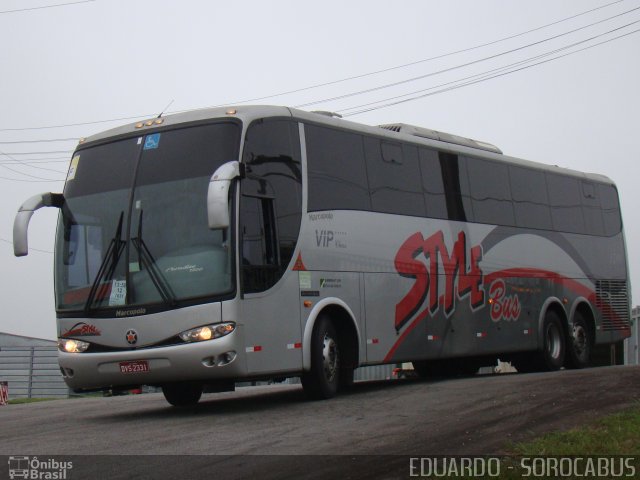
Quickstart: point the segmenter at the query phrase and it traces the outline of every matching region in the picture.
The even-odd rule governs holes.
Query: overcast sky
[[[635,302],[640,298],[640,225],[637,221],[640,195],[640,33],[630,33],[640,28],[640,0],[535,0],[350,1],[341,0],[305,1],[103,0],[0,0],[0,241],[1,272],[0,277],[0,331],[52,339],[56,337],[52,270],[56,209],[43,209],[33,217],[30,228],[30,254],[27,258],[14,259],[11,245],[13,216],[22,202],[33,194],[60,190],[76,139],[123,123],[156,115],[172,102],[169,112],[244,101],[295,106],[402,82],[394,86],[302,108],[354,113],[365,108],[345,109],[378,101],[383,105],[429,93],[433,95],[352,116],[348,119],[372,125],[401,121],[494,143],[509,155],[609,176],[617,183],[621,197]],[[511,65],[523,70],[443,92],[461,80]],[[535,64],[605,41],[609,42],[535,66],[522,62],[559,49],[554,55],[537,58]],[[301,89],[305,90],[269,98],[261,98]],[[374,75],[361,75],[391,69]]]

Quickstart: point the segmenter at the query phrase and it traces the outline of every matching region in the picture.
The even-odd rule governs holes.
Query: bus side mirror
[[[32,197],[22,204],[18,211],[14,220],[13,231],[13,237],[14,255],[17,257],[26,256],[28,253],[28,226],[33,213],[37,210],[43,207],[51,207],[62,208],[64,202],[64,198],[63,194],[47,193],[43,193]]]
[[[241,167],[239,161],[230,161],[220,166],[211,177],[208,189],[207,200],[208,225],[210,229],[224,229],[229,227],[230,220],[229,215],[229,191],[232,180],[241,176]]]

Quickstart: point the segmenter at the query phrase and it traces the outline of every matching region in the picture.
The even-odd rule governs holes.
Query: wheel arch
[[[354,364],[354,368],[358,367],[361,341],[361,334],[354,314],[351,308],[343,301],[337,298],[325,298],[317,303],[310,312],[305,325],[303,336],[303,370],[308,371],[311,369],[311,342],[313,330],[320,315],[325,314],[330,316],[333,324],[337,331],[339,337],[350,338],[348,352],[351,356],[351,360]]]

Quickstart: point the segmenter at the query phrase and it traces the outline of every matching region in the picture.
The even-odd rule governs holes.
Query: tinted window
[[[545,176],[543,172],[521,167],[509,166],[511,190],[515,215],[516,226],[537,229],[552,229],[550,210],[548,204],[548,200]]]
[[[448,218],[443,176],[437,151],[429,149],[421,148],[419,150],[420,167],[423,193],[426,206],[427,216],[431,217],[444,219]]]
[[[240,218],[243,276],[243,287],[245,292],[262,291],[272,286],[281,277],[293,255],[298,237],[301,219],[301,169],[298,127],[296,123],[282,120],[267,120],[257,122],[251,125],[246,135],[243,160],[246,165],[246,176],[242,181]]]
[[[582,208],[585,225],[585,230],[587,234],[598,235],[604,235],[604,227],[602,211],[596,186],[593,182],[581,181],[582,192]]]
[[[138,138],[132,138],[78,151],[74,155],[75,172],[69,176],[70,180],[66,183],[64,193],[66,199],[76,197],[131,188],[133,182],[134,174],[141,148],[138,142]]]
[[[371,206],[366,171],[362,136],[338,130],[312,125],[305,125],[308,165],[308,210],[313,211],[337,209],[362,210],[370,210]]]
[[[552,221],[554,229],[567,232],[580,233],[585,233],[584,220],[581,206],[582,202],[581,199],[582,195],[579,180],[575,178],[546,173],[546,176],[549,199],[551,210]]]
[[[599,184],[598,189],[604,224],[605,235],[614,235],[620,232],[622,225],[619,206],[618,195],[615,187],[609,185]]]
[[[471,157],[467,159],[467,171],[469,180],[474,222],[504,225],[514,225],[514,219],[509,180],[508,169],[506,165]]]
[[[425,216],[424,202],[421,190],[417,153],[416,148],[389,142],[375,138],[365,138],[364,143],[372,209],[377,212],[392,213],[404,215]]]

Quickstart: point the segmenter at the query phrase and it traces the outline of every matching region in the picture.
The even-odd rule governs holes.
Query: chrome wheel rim
[[[575,353],[578,357],[582,357],[586,353],[588,346],[588,339],[586,330],[583,326],[578,324],[573,326],[573,348]]]
[[[328,382],[332,382],[335,378],[337,374],[339,359],[337,342],[326,333],[323,342],[323,369],[325,377]]]

